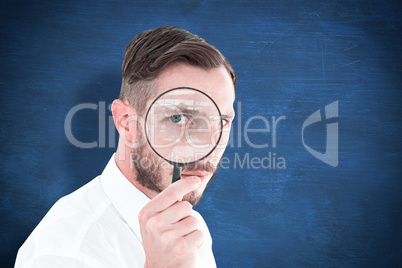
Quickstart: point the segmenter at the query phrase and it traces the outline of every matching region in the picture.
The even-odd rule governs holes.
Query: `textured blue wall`
[[[400,1],[288,1],[275,0],[271,1],[97,1],[0,1],[1,58],[0,65],[1,144],[0,195],[1,228],[0,241],[2,267],[12,266],[18,248],[56,200],[76,189],[101,173],[110,156],[114,152],[113,133],[109,135],[109,111],[103,112],[102,107],[118,97],[120,85],[120,68],[126,44],[141,31],[163,25],[181,26],[203,37],[220,49],[231,62],[239,77],[236,107],[237,114],[231,146],[227,150],[227,161],[197,208],[204,215],[212,234],[217,265],[221,267],[242,267],[391,266],[402,265],[402,169],[401,118],[401,6]],[[339,101],[339,117],[327,122],[339,124],[339,163],[337,167],[330,166],[313,157],[303,146],[301,134],[304,120],[313,113],[335,101]],[[98,104],[99,110],[82,110],[73,118],[72,131],[78,140],[89,142],[98,140],[98,131],[106,133],[105,146],[89,149],[78,149],[67,140],[64,130],[64,120],[69,110],[79,103]],[[316,151],[325,152],[325,121],[305,129],[305,142]],[[271,132],[243,133],[247,120],[257,115],[269,120]],[[250,164],[251,159],[267,158],[271,152],[271,167]],[[286,116],[278,124],[276,131],[276,147],[273,143],[272,117]],[[249,128],[265,128],[262,119],[251,121]],[[284,169],[272,168],[273,158],[286,164]],[[264,148],[252,148],[251,143],[269,145]]]

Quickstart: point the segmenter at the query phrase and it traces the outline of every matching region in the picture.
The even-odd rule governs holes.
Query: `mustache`
[[[211,173],[216,171],[217,169],[214,165],[209,162],[198,162],[189,165],[182,168],[182,171],[183,173],[191,171],[203,171]]]

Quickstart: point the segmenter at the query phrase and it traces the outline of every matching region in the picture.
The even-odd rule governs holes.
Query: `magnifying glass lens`
[[[184,165],[198,161],[204,158],[212,152],[219,142],[222,131],[222,121],[220,112],[214,101],[207,95],[201,91],[190,88],[177,88],[166,92],[159,96],[151,105],[147,113],[145,129],[148,141],[153,150],[160,156],[172,164]]]

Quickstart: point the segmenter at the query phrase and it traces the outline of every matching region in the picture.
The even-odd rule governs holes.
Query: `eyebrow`
[[[164,111],[162,112],[171,112],[176,113],[174,112],[188,114],[190,115],[203,116],[207,115],[203,112],[200,112],[200,110],[189,109],[185,107],[176,106],[175,109],[173,109],[170,107],[163,107]]]
[[[181,110],[183,112],[192,115],[199,115],[204,116],[207,114],[203,113],[200,113],[199,110],[194,110],[185,108]],[[230,121],[234,119],[235,114],[232,111],[231,113],[225,114],[221,114],[222,119]]]
[[[202,113],[198,110],[191,109],[185,108],[180,108],[180,111],[187,114],[194,115],[205,115],[205,113]]]

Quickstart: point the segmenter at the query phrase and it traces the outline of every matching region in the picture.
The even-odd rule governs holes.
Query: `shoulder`
[[[84,213],[90,212],[94,212],[101,207],[109,204],[109,201],[106,196],[102,188],[100,181],[100,175],[72,193],[66,196],[65,196],[55,203],[51,210],[62,208],[73,208],[78,210]]]
[[[104,193],[98,177],[97,177],[74,192],[62,198],[55,203],[31,234],[19,250],[17,258],[21,260],[32,259],[42,255],[54,254],[61,255],[66,254],[66,248],[70,252],[78,252],[82,242],[88,231],[97,221],[110,206],[110,202]]]
[[[46,233],[63,231],[65,233],[74,232],[74,235],[79,235],[76,228],[70,228],[74,227],[78,224],[82,230],[82,228],[99,218],[104,212],[110,204],[110,202],[104,193],[100,182],[100,178],[99,176],[72,193],[61,198],[55,203],[35,229],[34,232],[38,230],[42,231],[46,231]]]
[[[55,227],[63,227],[63,223],[70,224],[73,222],[79,221],[81,226],[85,221],[89,222],[99,217],[110,204],[110,202],[104,193],[98,176],[94,179],[72,193],[63,197],[56,202],[41,221],[37,228],[43,226],[47,226],[51,225]],[[62,226],[55,226],[57,222]]]

